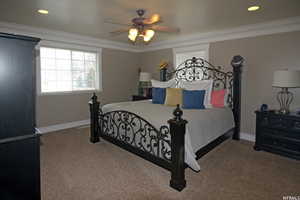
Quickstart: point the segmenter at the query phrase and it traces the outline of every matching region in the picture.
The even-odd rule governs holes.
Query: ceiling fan
[[[129,27],[117,30],[110,32],[112,35],[117,35],[128,32],[128,38],[131,42],[135,43],[138,39],[138,38],[142,38],[145,43],[149,43],[155,34],[155,31],[162,32],[173,33],[177,33],[180,31],[179,28],[174,28],[166,26],[156,25],[162,22],[161,18],[159,14],[154,14],[149,18],[144,17],[146,10],[142,9],[138,9],[137,11],[138,17],[134,18],[131,20],[132,24],[126,24],[126,26],[130,26]],[[121,25],[125,25],[125,24],[107,21],[104,22],[109,23]]]

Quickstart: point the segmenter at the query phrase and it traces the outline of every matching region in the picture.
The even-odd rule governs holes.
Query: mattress
[[[200,167],[196,160],[196,156],[195,154],[198,150],[217,138],[234,127],[234,121],[233,114],[231,108],[226,107],[224,108],[210,108],[201,110],[197,109],[183,109],[183,118],[187,120],[185,140],[185,161],[193,170],[198,171],[200,170]],[[117,110],[123,110],[131,112],[136,114],[142,117],[149,122],[158,129],[163,125],[168,125],[167,121],[174,117],[173,114],[175,107],[162,105],[158,104],[153,104],[150,99],[143,101],[136,101],[115,103],[104,105],[102,109],[104,113]]]

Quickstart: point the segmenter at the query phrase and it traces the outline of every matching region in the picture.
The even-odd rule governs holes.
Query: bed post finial
[[[174,120],[179,121],[183,119],[181,118],[183,114],[183,112],[180,108],[180,106],[181,105],[177,104],[176,108],[173,113],[174,117],[175,115]]]
[[[89,104],[90,108],[90,118],[91,122],[90,129],[90,142],[95,143],[100,141],[99,136],[99,107],[100,103],[97,101],[97,97],[95,93],[93,93],[93,95]]]
[[[196,63],[197,62],[197,58],[196,57],[192,57],[192,63]]]
[[[234,56],[231,62],[231,65],[234,67],[238,67],[239,68],[243,66],[244,58],[242,56],[238,55],[237,55],[235,56]]]
[[[186,186],[185,173],[184,161],[185,149],[185,132],[187,120],[182,119],[183,112],[180,108],[178,104],[177,106],[173,113],[174,114],[174,118],[169,120],[168,122],[170,126],[171,142],[171,162],[172,166],[171,171],[171,175],[170,186],[175,189],[179,191],[183,190]]]
[[[240,139],[240,131],[241,111],[241,75],[242,69],[241,71],[244,62],[244,58],[242,56],[238,55],[234,56],[231,62],[233,69],[233,111],[235,123],[234,133],[233,135],[233,139],[238,140]]]
[[[97,97],[95,92],[94,92],[92,97],[91,98],[93,103],[96,102],[97,102]]]

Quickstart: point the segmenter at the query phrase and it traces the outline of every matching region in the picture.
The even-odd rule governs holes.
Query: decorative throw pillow
[[[164,88],[154,88],[156,87],[152,88],[152,103],[155,104],[164,104],[165,100],[166,93],[166,89]]]
[[[227,95],[227,90],[225,89],[220,90],[212,91],[211,98],[211,103],[213,107],[218,107],[216,108],[225,107],[227,98],[226,99]]]
[[[176,85],[176,81],[174,78],[168,81],[166,81],[164,82],[155,80],[151,80],[152,87],[159,88],[169,88],[173,87],[173,89]]]
[[[213,86],[213,80],[203,80],[199,81],[195,81],[191,82],[183,81],[181,85],[182,85],[182,89],[183,88],[186,90],[205,90],[204,106],[207,108],[211,108],[212,107],[211,100],[211,94]]]
[[[183,90],[183,103],[182,108],[187,109],[205,109],[204,103],[205,93],[207,91],[203,90]]]
[[[172,106],[176,106],[178,104],[182,105],[182,89],[180,88],[167,88],[166,90],[166,94],[165,105]]]

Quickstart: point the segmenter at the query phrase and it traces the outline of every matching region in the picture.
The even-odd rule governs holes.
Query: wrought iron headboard
[[[233,72],[229,71],[229,72],[222,71],[222,68],[219,66],[215,66],[210,63],[207,61],[201,58],[197,58],[193,57],[194,58],[188,59],[179,65],[174,71],[168,72],[168,77],[173,78],[175,78],[178,87],[182,82],[183,81],[187,81],[189,82],[201,80],[213,80],[213,88],[214,90],[223,89],[228,89],[228,94],[227,103],[231,108],[233,105]]]

